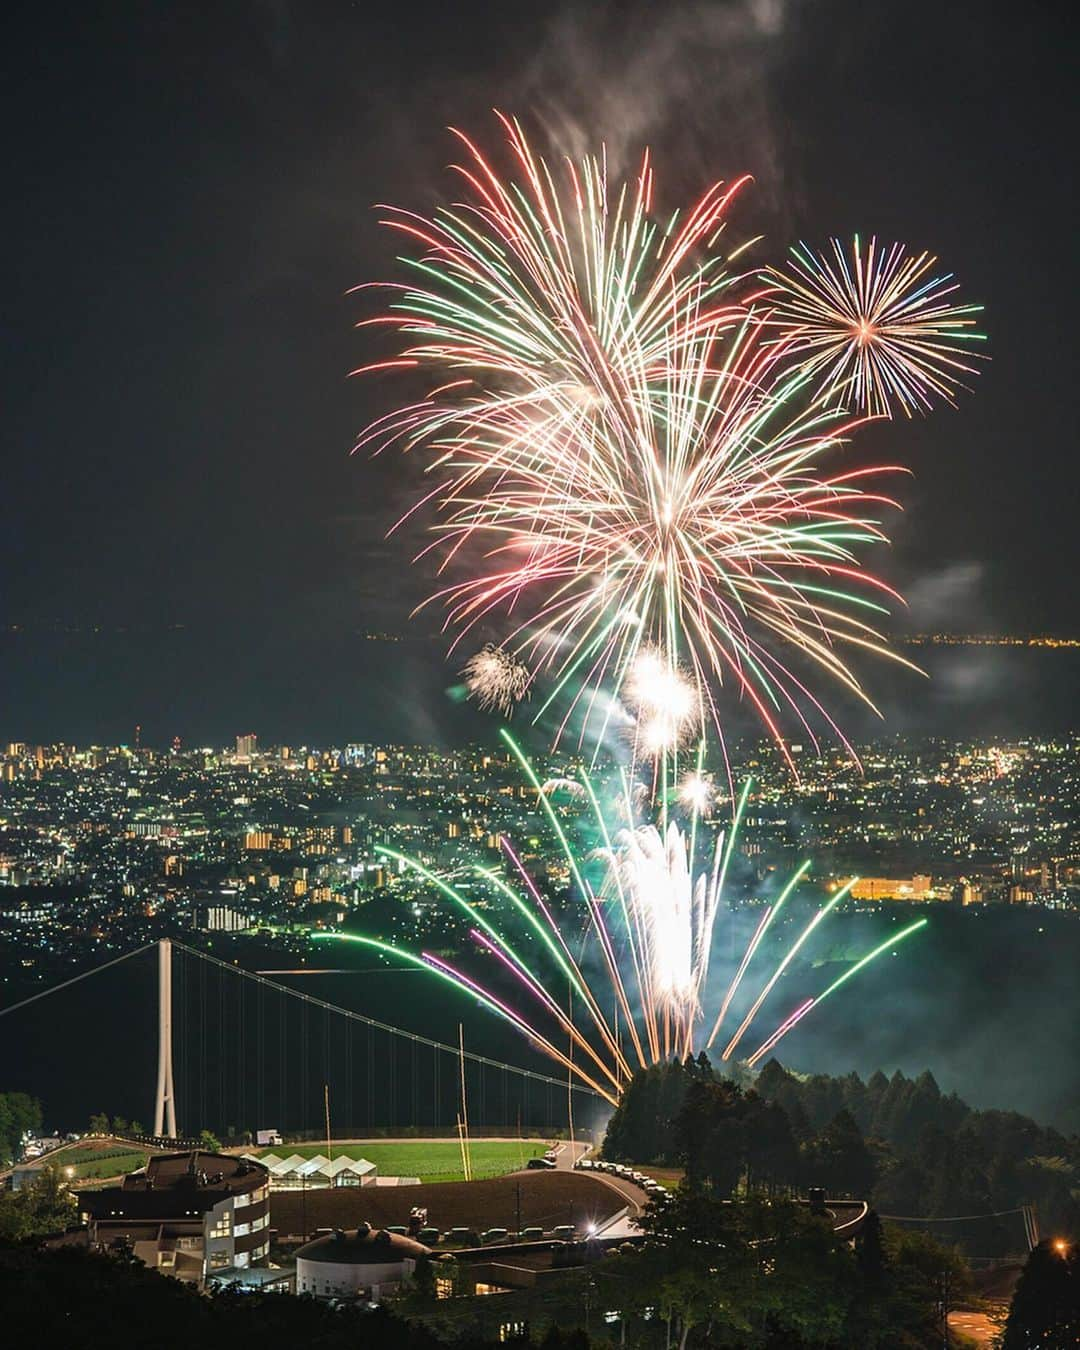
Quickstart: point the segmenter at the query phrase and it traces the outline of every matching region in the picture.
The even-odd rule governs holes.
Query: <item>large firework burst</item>
[[[777,299],[765,285],[730,268],[740,250],[723,251],[726,209],[743,181],[711,187],[688,213],[661,222],[653,217],[654,177],[648,154],[632,181],[612,182],[603,157],[567,163],[558,173],[533,152],[517,122],[503,118],[517,172],[504,180],[465,136],[464,200],[427,218],[394,209],[386,221],[409,239],[412,282],[393,287],[389,312],[367,322],[389,325],[402,337],[398,356],[361,369],[414,368],[429,375],[430,393],[379,418],[362,432],[357,448],[423,448],[432,485],[420,500],[435,510],[432,544],[449,579],[436,595],[458,635],[502,618],[504,650],[549,685],[536,717],[559,701],[559,736],[576,709],[586,725],[603,725],[613,707],[601,688],[619,694],[644,651],[689,676],[697,702],[724,734],[715,691],[726,682],[749,701],[786,753],[785,721],[792,716],[812,739],[823,723],[839,730],[809,685],[814,668],[869,702],[845,655],[853,647],[897,658],[872,622],[893,590],[859,564],[859,547],[883,539],[880,516],[892,503],[872,487],[882,469],[829,466],[860,421],[815,395],[815,369],[803,328],[777,328]]]
[[[840,240],[832,239],[832,257],[816,253],[803,244],[793,248],[787,267],[765,271],[761,279],[776,288],[774,319],[788,342],[795,335],[797,348],[817,387],[838,402],[868,414],[889,416],[897,406],[907,415],[930,409],[936,396],[952,404],[963,376],[976,374],[972,346],[986,340],[976,329],[976,318],[983,306],[954,302],[958,287],[951,274],[932,275],[937,259],[927,253],[910,255],[902,244],[882,245],[872,237],[865,250],[855,235],[849,257]]]

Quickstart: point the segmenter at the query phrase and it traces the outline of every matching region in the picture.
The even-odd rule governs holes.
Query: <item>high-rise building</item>
[[[255,733],[250,732],[236,736],[236,755],[237,759],[250,761],[256,754],[257,746],[257,737]]]

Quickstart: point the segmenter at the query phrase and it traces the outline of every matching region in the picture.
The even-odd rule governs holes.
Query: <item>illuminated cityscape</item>
[[[0,934],[18,953],[22,972],[46,974],[60,964],[169,932],[253,930],[293,948],[304,946],[307,926],[332,924],[380,896],[379,919],[404,938],[445,920],[424,883],[374,851],[386,843],[448,873],[498,855],[500,833],[527,840],[529,858],[557,888],[569,882],[566,865],[537,818],[534,799],[505,749],[475,746],[454,750],[355,743],[339,747],[260,747],[255,733],[245,733],[227,750],[7,745],[0,796]],[[733,760],[734,775],[754,782],[740,838],[745,898],[773,871],[813,858],[809,880],[827,888],[859,874],[849,905],[870,901],[963,905],[1038,905],[1080,914],[1080,738],[1007,744],[886,741],[860,748],[862,770],[838,752],[818,758],[795,745],[801,778],[797,785],[768,745],[745,750]],[[556,755],[539,766],[551,778],[564,774],[573,761]]]

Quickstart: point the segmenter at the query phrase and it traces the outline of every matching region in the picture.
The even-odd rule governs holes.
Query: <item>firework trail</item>
[[[647,153],[631,181],[610,181],[603,155],[553,168],[533,152],[516,120],[502,118],[515,168],[505,179],[464,135],[463,201],[428,218],[392,208],[385,222],[406,236],[412,280],[389,289],[388,311],[368,321],[397,334],[398,355],[355,372],[409,369],[428,379],[428,393],[380,417],[360,434],[356,448],[377,452],[393,444],[422,453],[431,484],[416,505],[435,513],[431,544],[448,579],[435,594],[459,640],[502,616],[504,650],[551,686],[535,718],[560,703],[558,739],[576,712],[586,727],[607,724],[612,704],[600,691],[623,695],[641,658],[692,686],[692,709],[680,719],[643,718],[643,748],[655,754],[695,731],[702,714],[724,735],[716,691],[726,683],[751,705],[786,754],[784,726],[791,719],[814,741],[822,723],[841,733],[809,685],[810,670],[870,703],[844,656],[852,648],[898,659],[873,624],[895,592],[859,564],[859,547],[884,539],[879,516],[894,504],[873,487],[883,469],[827,466],[860,423],[814,397],[804,335],[777,330],[769,287],[730,268],[740,249],[723,249],[727,209],[745,180],[711,186],[690,210],[664,221],[654,217],[654,173]]]
[[[929,411],[936,396],[952,405],[963,376],[978,373],[970,347],[987,339],[974,328],[982,305],[956,304],[953,298],[958,288],[951,274],[933,276],[936,259],[929,254],[909,255],[901,244],[882,246],[873,237],[865,251],[855,235],[849,258],[840,240],[832,239],[832,257],[814,252],[803,243],[793,248],[786,269],[768,268],[761,279],[775,288],[773,317],[786,344],[794,337],[806,370],[824,395],[870,415],[891,416],[894,405],[910,417],[914,411]]]
[[[750,794],[749,780],[742,789],[730,829],[718,832],[704,869],[695,863],[697,812],[693,806],[689,833],[674,820],[661,827],[636,822],[631,804],[629,822],[612,831],[588,772],[542,784],[527,757],[504,729],[502,735],[523,770],[558,841],[584,907],[593,977],[586,976],[584,953],[573,955],[579,940],[552,911],[510,840],[500,839],[507,866],[504,873],[476,864],[472,871],[490,885],[503,905],[470,901],[460,884],[436,873],[416,859],[384,846],[376,850],[413,872],[464,915],[474,947],[494,961],[534,1010],[526,1014],[467,972],[428,951],[416,953],[370,937],[329,932],[312,934],[315,939],[357,942],[426,970],[479,1002],[612,1105],[636,1068],[693,1054],[708,981],[713,940],[738,831]],[[588,854],[588,862],[603,862],[603,881],[594,889],[549,797],[574,782],[591,809],[602,845]],[[804,943],[854,883],[847,883],[815,914],[775,968],[725,1051],[727,1059]],[[710,1045],[770,926],[809,866],[803,863],[759,923],[726,994],[708,1041]],[[887,948],[927,922],[921,920],[859,961],[817,998],[809,1000],[782,1022],[751,1058],[752,1065],[807,1013]],[[540,962],[527,960],[524,951],[540,952]],[[565,1004],[553,991],[566,987]]]
[[[863,957],[846,971],[821,994],[804,1001],[747,1059],[748,1066],[754,1068],[763,1056],[769,1052],[789,1031],[793,1029],[812,1008],[816,1007],[862,969],[890,949],[894,949],[909,936],[927,924],[929,920],[921,918],[908,926],[898,934],[888,939]]]
[[[515,705],[526,696],[529,685],[529,671],[527,666],[502,647],[489,643],[467,661],[462,671],[469,693],[482,709],[499,712],[504,716],[509,716]]]

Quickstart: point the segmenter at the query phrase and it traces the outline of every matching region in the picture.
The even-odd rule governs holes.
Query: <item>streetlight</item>
[[[1066,1240],[1059,1238],[1052,1243],[1053,1248],[1057,1254],[1063,1257],[1067,1256],[1069,1249],[1069,1245]]]

